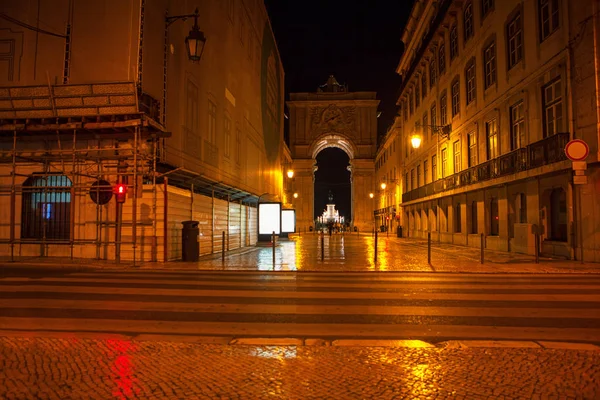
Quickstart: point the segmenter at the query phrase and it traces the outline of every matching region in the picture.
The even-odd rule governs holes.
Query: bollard
[[[480,246],[481,244],[481,256],[480,263],[483,264],[484,264],[484,235],[485,234],[481,233]]]
[[[222,234],[222,262],[226,261],[225,260],[225,231],[223,231]]]
[[[324,233],[325,232],[321,231],[321,261],[324,261]]]
[[[276,249],[276,240],[275,231],[273,231],[272,235],[272,239],[273,255],[272,253],[273,259],[273,270],[275,270],[276,256],[275,247]]]
[[[535,235],[535,263],[538,264],[539,264],[539,248],[540,238],[539,233],[536,232]]]
[[[428,264],[431,265],[431,234],[432,233],[428,232]]]
[[[377,241],[378,237],[377,230],[375,230],[374,248],[374,261],[376,264],[377,260]]]

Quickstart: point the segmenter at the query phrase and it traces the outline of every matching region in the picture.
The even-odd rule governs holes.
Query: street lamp
[[[298,194],[296,191],[293,195],[293,196],[296,200],[298,198]]]
[[[196,7],[194,14],[166,17],[167,28],[174,22],[178,20],[186,20],[189,18],[194,18],[194,25],[185,40],[185,42],[189,60],[193,62],[198,62],[201,58],[205,47],[206,39],[203,32],[199,29],[198,24],[199,11]]]
[[[374,193],[369,193],[369,196],[372,200],[374,197]]]
[[[380,186],[382,190],[385,190],[387,186],[385,182],[382,182]]]
[[[291,179],[291,177],[292,179],[294,175],[294,171],[290,169],[291,170],[287,170],[287,177]]]

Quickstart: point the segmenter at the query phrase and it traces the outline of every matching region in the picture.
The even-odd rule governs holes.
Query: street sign
[[[586,142],[579,139],[575,139],[568,142],[564,150],[568,158],[573,161],[582,161],[586,159],[589,154],[589,148]]]
[[[574,176],[573,177],[573,184],[578,185],[585,185],[588,183],[587,180],[587,176],[583,175],[576,175]]]

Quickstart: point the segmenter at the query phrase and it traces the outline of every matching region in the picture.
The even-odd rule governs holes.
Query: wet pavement
[[[6,399],[336,399],[600,399],[600,352],[511,348],[470,348],[466,349],[434,348],[279,346],[224,346],[207,344],[125,340],[121,339],[37,338],[0,337],[0,398]]]
[[[484,250],[484,264],[481,264],[481,249],[435,242],[431,243],[431,264],[428,263],[428,248],[426,240],[398,238],[392,235],[380,234],[377,239],[377,251],[375,251],[375,239],[372,235],[344,234],[324,235],[322,239],[318,234],[293,235],[290,239],[279,241],[273,253],[273,246],[248,248],[236,253],[227,255],[224,262],[219,254],[204,257],[198,262],[171,262],[161,264],[164,269],[235,270],[329,271],[395,271],[418,272],[513,273],[521,272],[530,273],[600,273],[600,264],[558,259],[540,258],[539,263],[535,264],[535,257],[522,254]],[[141,268],[159,268],[159,263],[146,263]]]

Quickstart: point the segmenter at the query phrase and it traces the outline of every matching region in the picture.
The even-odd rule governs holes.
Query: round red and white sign
[[[589,154],[589,148],[586,142],[582,140],[578,139],[570,140],[565,147],[565,152],[568,158],[573,161],[582,161],[586,159]]]

